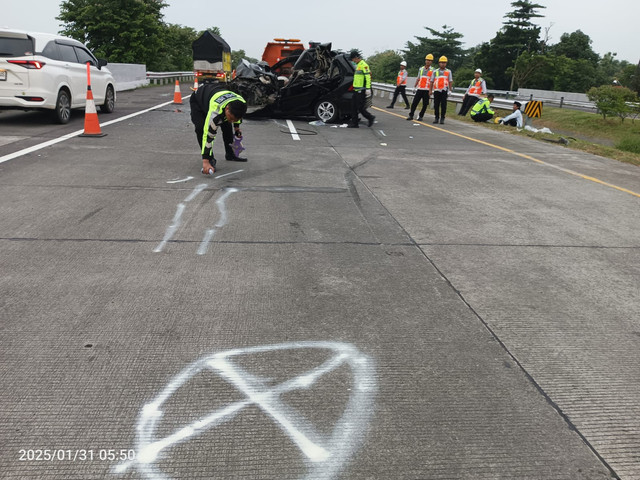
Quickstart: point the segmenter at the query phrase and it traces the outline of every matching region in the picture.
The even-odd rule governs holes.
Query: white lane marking
[[[0,164],[19,157],[42,149],[75,137],[85,132],[83,129],[62,136],[22,150],[0,157]],[[102,127],[126,120],[162,107],[170,104],[173,102],[167,102],[114,120],[107,122],[99,124]]]
[[[170,181],[165,182],[168,184],[174,184],[179,183],[186,182],[194,178],[195,177],[190,176],[186,177],[188,178],[176,180]]]
[[[379,130],[379,133],[383,136],[387,136],[384,132],[383,130]]]
[[[293,122],[291,120],[287,120],[287,124],[291,133],[293,140],[298,140],[299,142],[300,138],[299,135],[298,135],[294,125],[293,126]]]
[[[227,224],[226,199],[232,194],[239,190],[235,188],[229,188],[216,202],[216,204],[220,213],[220,218],[213,229],[208,229],[205,233],[205,235],[198,249],[197,254],[202,255],[206,254],[210,242],[218,229],[223,227]]]
[[[155,253],[159,253],[163,251],[167,244],[173,237],[181,224],[181,218],[187,205],[184,205],[192,200],[208,186],[207,184],[201,184],[196,186],[189,196],[182,203],[178,204],[176,212],[171,223],[166,231],[163,239],[153,251]]]
[[[337,476],[363,441],[374,406],[374,396],[377,389],[373,362],[350,344],[338,342],[296,342],[290,343],[229,350],[205,357],[188,366],[172,379],[154,399],[142,407],[137,424],[136,459],[118,464],[113,469],[114,473],[121,474],[132,468],[144,478],[156,480],[167,480],[171,478],[156,464],[164,451],[231,420],[247,407],[255,406],[272,418],[297,446],[308,461],[305,480],[329,480]],[[181,427],[164,438],[157,438],[157,427],[164,414],[162,407],[179,389],[193,378],[207,371],[219,375],[246,397],[219,409],[191,423]],[[287,407],[281,399],[284,394],[310,388],[328,374],[339,369],[343,365],[347,365],[351,370],[353,385],[346,390],[351,393],[341,418],[337,420],[329,438],[318,435],[308,421],[295,410]],[[275,385],[241,368],[233,362],[233,358],[263,353],[282,352],[306,349],[328,350],[333,354],[329,359],[302,374]]]

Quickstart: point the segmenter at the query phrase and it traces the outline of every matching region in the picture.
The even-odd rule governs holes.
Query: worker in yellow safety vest
[[[232,161],[246,162],[247,158],[237,156],[232,148],[235,136],[241,138],[242,134],[240,127],[241,121],[247,109],[246,102],[243,97],[236,93],[228,90],[227,86],[223,84],[203,84],[190,97],[191,117],[201,150],[203,166],[201,172],[206,175],[213,175],[216,171],[216,161],[213,151],[213,145],[218,127],[222,130],[225,153],[225,160]],[[232,133],[232,124],[235,131]]]
[[[484,122],[493,118],[495,112],[491,108],[490,103],[495,98],[493,94],[489,93],[486,98],[478,99],[474,106],[472,107],[471,111],[470,116],[474,122]]]
[[[400,70],[398,73],[396,81],[396,87],[393,96],[391,104],[386,107],[392,109],[399,95],[401,95],[405,103],[405,109],[409,109],[409,102],[406,93],[406,88],[408,76],[408,73],[406,69],[407,65],[407,61],[402,61],[400,64]]]
[[[486,95],[486,82],[481,76],[483,71],[479,68],[474,71],[474,78],[471,82],[463,98],[463,102],[460,110],[458,114],[462,116],[466,115],[471,107],[482,97]]]
[[[453,82],[451,72],[447,67],[448,60],[446,56],[441,56],[439,59],[439,68],[433,71],[430,92],[433,96],[434,100],[434,108],[435,118],[433,123],[437,123],[444,124],[447,107],[447,98]]]
[[[425,65],[420,68],[414,86],[415,94],[411,105],[411,109],[407,120],[413,120],[414,114],[420,101],[422,101],[422,106],[417,120],[422,121],[429,102],[429,92],[431,85],[432,76],[434,71],[432,64],[434,58],[432,54],[428,54],[425,58]]]
[[[362,54],[357,50],[352,50],[349,56],[350,60],[355,64],[355,68],[353,80],[353,90],[351,119],[347,127],[350,128],[359,128],[359,113],[363,115],[368,121],[367,126],[371,127],[374,123],[375,117],[367,111],[366,103],[367,97],[372,95],[371,88],[371,72],[369,66],[362,58]]]

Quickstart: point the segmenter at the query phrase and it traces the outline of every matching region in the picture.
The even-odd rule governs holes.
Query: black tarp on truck
[[[192,43],[194,66],[194,71],[204,74],[212,74],[225,73],[228,79],[231,75],[231,49],[227,42],[221,37],[209,31],[205,31],[201,36]]]

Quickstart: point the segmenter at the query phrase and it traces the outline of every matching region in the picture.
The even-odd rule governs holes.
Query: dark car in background
[[[271,67],[263,63],[251,64],[244,59],[236,69],[236,76],[229,85],[246,99],[251,109],[249,116],[293,117],[314,117],[326,123],[336,122],[349,115],[353,96],[353,84],[354,67],[346,54],[333,52],[330,44],[316,44],[314,47],[306,50],[296,58],[292,68],[292,74],[288,77],[278,76],[271,71]]]

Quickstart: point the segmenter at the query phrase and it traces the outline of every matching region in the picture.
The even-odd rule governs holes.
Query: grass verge
[[[627,119],[622,123],[619,118],[608,118],[604,120],[600,114],[550,107],[543,107],[542,118],[533,119],[533,126],[537,129],[548,128],[553,134],[534,133],[524,130],[517,133],[516,129],[488,123],[482,124],[488,127],[559,144],[564,139],[568,140],[566,147],[640,166],[640,120]],[[504,117],[512,112],[496,108],[496,116]],[[468,115],[464,117],[457,116],[454,118],[473,123]],[[448,107],[455,112],[455,104],[451,103]]]

